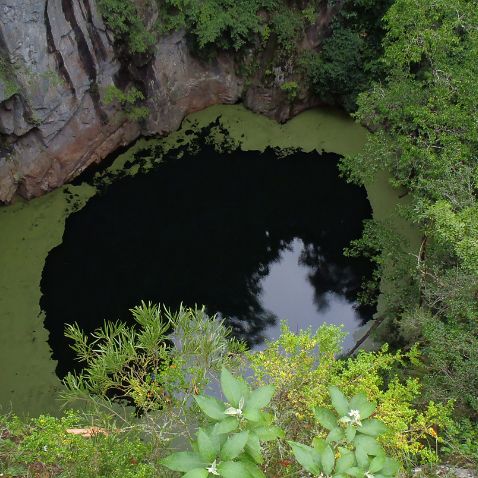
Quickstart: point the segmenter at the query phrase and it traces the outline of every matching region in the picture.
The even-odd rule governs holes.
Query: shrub
[[[234,378],[228,370],[223,368],[221,375],[221,388],[228,402],[224,403],[213,397],[200,395],[195,398],[197,405],[213,424],[206,428],[199,428],[192,452],[178,452],[171,455],[162,460],[162,464],[169,469],[186,473],[183,477],[192,478],[206,478],[209,474],[221,476],[225,478],[266,478],[258,466],[263,462],[261,450],[261,441],[269,441],[274,440],[282,434],[281,430],[271,425],[272,417],[261,410],[270,402],[275,389],[269,385],[251,391],[244,381]]]
[[[388,454],[407,464],[437,461],[436,447],[442,440],[441,432],[435,432],[451,423],[451,404],[442,405],[431,402],[420,410],[414,405],[420,395],[421,386],[418,378],[399,379],[399,372],[402,367],[418,361],[417,349],[404,353],[400,352],[390,353],[386,345],[376,352],[361,351],[356,357],[340,360],[336,357],[341,349],[342,331],[338,326],[322,325],[314,335],[308,330],[294,334],[283,324],[281,337],[277,341],[269,343],[264,351],[250,354],[251,367],[259,384],[269,383],[277,388],[271,405],[277,419],[277,425],[282,428],[291,440],[309,443],[315,435],[325,438],[328,432],[317,426],[314,419],[313,407],[328,407],[328,385],[335,385],[349,395],[364,393],[368,399],[377,403],[375,417],[387,424],[388,430],[379,440]],[[271,461],[278,462],[287,454],[277,446],[269,450]]]
[[[143,93],[133,86],[124,91],[121,90],[113,85],[109,85],[104,92],[103,102],[107,105],[111,104],[115,102],[119,103],[125,112],[127,117],[132,121],[137,121],[145,119],[149,116],[150,112],[149,108],[138,104],[145,99]]]
[[[76,325],[67,326],[65,335],[73,340],[72,348],[85,368],[79,373],[69,373],[65,379],[66,390],[61,396],[68,404],[84,403],[92,409],[93,416],[103,411],[118,417],[118,404],[124,403],[135,406],[136,412],[150,418],[140,425],[159,442],[166,442],[182,434],[189,436],[189,421],[195,419],[190,407],[192,397],[201,392],[224,365],[236,367],[239,355],[245,350],[241,343],[229,338],[230,332],[221,321],[208,317],[203,309],[182,307],[175,313],[156,305],[142,303],[142,305],[131,310],[137,326],[129,327],[122,323],[107,323],[88,338]],[[127,415],[132,411],[125,410],[123,420],[129,423]]]
[[[296,98],[298,94],[299,86],[296,81],[288,81],[290,82],[286,82],[281,85],[281,90],[285,92],[287,95],[290,102],[293,102]]]
[[[376,408],[376,404],[369,402],[364,394],[356,394],[349,402],[337,387],[329,387],[329,392],[333,407],[339,416],[324,407],[315,409],[315,417],[320,424],[329,431],[326,439],[315,437],[312,442],[312,446],[308,446],[295,442],[289,442],[295,457],[304,468],[315,476],[329,476],[340,477],[351,476],[355,478],[395,477],[399,471],[400,465],[396,460],[387,457],[383,449],[375,439],[387,430],[386,426],[379,420],[370,417]]]
[[[145,53],[154,43],[155,38],[152,33],[148,31],[138,13],[137,8],[132,0],[98,0],[98,7],[107,26],[115,35],[117,42],[125,41],[131,53]]]

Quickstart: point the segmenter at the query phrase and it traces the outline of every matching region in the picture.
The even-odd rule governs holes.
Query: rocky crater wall
[[[190,51],[185,33],[180,31],[159,39],[147,59],[126,58],[119,53],[112,34],[105,26],[94,0],[0,0],[0,202],[8,203],[18,194],[26,198],[39,196],[73,179],[92,163],[99,162],[118,147],[127,145],[141,135],[163,135],[177,129],[185,115],[215,104],[230,104],[242,100],[248,108],[282,121],[315,104],[316,100],[307,93],[300,94],[292,103],[279,85],[288,80],[288,71],[275,71],[275,81],[267,86],[262,83],[261,67],[250,77],[238,74],[240,66],[235,54],[222,51],[209,60],[200,59]],[[131,120],[117,103],[104,102],[105,89],[112,84],[123,89],[138,84],[145,97],[145,105],[149,110],[148,118],[141,120]],[[330,12],[325,12],[303,39],[303,48],[317,48],[321,34],[326,29]],[[262,56],[263,67],[268,56],[274,55],[273,45]]]

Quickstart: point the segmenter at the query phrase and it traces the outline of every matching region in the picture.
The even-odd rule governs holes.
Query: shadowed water
[[[129,309],[143,300],[163,303],[175,309],[182,301],[185,305],[205,304],[210,314],[218,312],[229,320],[236,336],[244,339],[252,346],[260,346],[264,339],[278,337],[280,319],[287,319],[293,329],[310,325],[315,328],[323,322],[344,323],[350,333],[371,316],[371,310],[356,309],[356,296],[363,278],[370,273],[370,265],[362,260],[346,258],[341,253],[350,240],[360,237],[363,220],[372,215],[365,191],[340,179],[337,169],[338,156],[331,154],[295,153],[280,159],[270,148],[263,153],[238,151],[223,156],[205,145],[197,155],[167,160],[148,173],[120,179],[94,198],[81,210],[68,218],[62,243],[49,253],[43,273],[41,307],[46,313],[45,325],[50,333],[50,344],[60,377],[73,367],[72,354],[63,335],[65,323],[76,322],[89,332],[106,320],[130,320]]]

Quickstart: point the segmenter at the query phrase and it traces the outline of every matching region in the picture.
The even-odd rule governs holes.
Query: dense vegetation
[[[477,202],[478,158],[478,142],[476,84],[478,44],[478,5],[475,1],[427,2],[397,0],[384,17],[387,30],[383,60],[387,74],[384,80],[359,96],[357,118],[373,132],[363,153],[347,159],[342,166],[352,180],[362,182],[383,168],[390,172],[393,183],[409,192],[412,203],[403,213],[423,232],[422,246],[411,263],[406,257],[396,257],[395,271],[402,267],[403,278],[395,280],[395,290],[389,295],[387,315],[393,319],[405,343],[421,342],[425,359],[424,370],[427,395],[441,400],[454,399],[463,414],[478,418],[478,301],[478,206]],[[384,230],[385,225],[370,225],[362,247],[379,250],[379,262],[397,250]]]
[[[303,468],[317,477],[324,473],[359,478],[373,474],[394,477],[401,466],[405,471],[420,463],[434,463],[452,454],[467,459],[477,452],[475,433],[469,429],[465,442],[452,416],[452,403],[441,405],[431,401],[424,406],[417,402],[422,385],[419,378],[403,378],[403,370],[418,359],[417,351],[390,353],[386,347],[376,352],[362,352],[346,361],[336,358],[344,335],[338,326],[324,325],[313,334],[310,330],[294,334],[284,325],[279,341],[269,343],[263,352],[247,353],[241,344],[230,338],[230,331],[217,319],[206,316],[203,309],[181,309],[174,313],[149,303],[131,310],[137,327],[129,327],[121,323],[107,324],[88,337],[75,326],[67,327],[76,356],[86,366],[82,372],[67,376],[63,400],[71,406],[82,405],[81,412],[69,412],[61,419],[44,416],[25,422],[13,416],[0,417],[0,473],[8,477],[37,476],[88,478],[99,477],[174,477],[183,472],[186,478],[215,476],[251,478],[302,476]],[[224,401],[205,393],[209,384],[219,375]],[[248,383],[239,376],[247,369],[252,370]]]

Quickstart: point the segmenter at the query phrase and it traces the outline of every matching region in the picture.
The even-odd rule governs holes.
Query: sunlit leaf
[[[347,400],[343,394],[338,388],[334,386],[329,386],[329,392],[331,399],[332,404],[338,413],[340,417],[347,415],[349,410],[349,404]]]
[[[207,466],[203,459],[201,458],[199,454],[192,452],[176,452],[161,460],[161,464],[174,471],[185,472],[198,468],[204,468]]]

